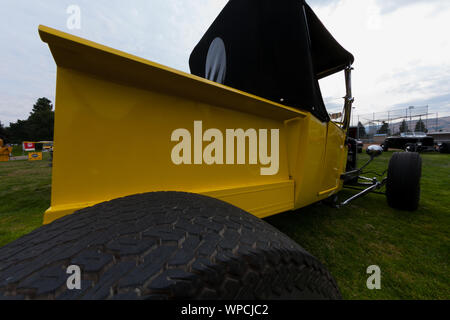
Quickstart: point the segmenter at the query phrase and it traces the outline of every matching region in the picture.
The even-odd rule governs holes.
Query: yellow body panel
[[[345,144],[346,136],[342,129],[334,123],[330,121],[327,125],[327,134],[324,163],[326,164],[325,169],[325,173],[323,174],[321,190],[319,191],[319,195],[324,194],[328,196],[332,195],[335,191],[339,190],[343,182],[340,178],[345,169],[347,152],[347,147]]]
[[[309,113],[285,106],[109,48],[42,26],[39,29],[42,40],[48,43],[57,65],[57,85],[55,109],[55,142],[58,146],[53,157],[52,193],[51,206],[44,215],[45,224],[82,208],[127,195],[157,191],[178,191],[199,193],[227,201],[259,217],[264,217],[310,204],[328,196],[320,193],[332,183],[345,165],[347,149],[342,147],[344,134],[341,129],[319,121]],[[194,133],[193,121],[202,121],[203,130],[214,128],[224,132],[228,129],[279,129],[279,171],[274,175],[260,175],[261,164],[209,165],[175,165],[171,159],[171,151],[176,143],[170,140],[173,130],[185,128]],[[341,187],[337,179],[336,191]]]

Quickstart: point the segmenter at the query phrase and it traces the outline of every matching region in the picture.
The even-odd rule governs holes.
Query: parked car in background
[[[415,152],[434,151],[434,138],[429,136],[425,133],[421,132],[411,132],[407,133],[403,133],[399,136],[393,136],[387,137],[381,145],[386,152],[390,149],[401,149],[406,151]]]
[[[444,153],[450,153],[450,132],[436,132],[432,133],[429,133],[428,136],[430,136],[434,138],[435,147],[437,152]]]

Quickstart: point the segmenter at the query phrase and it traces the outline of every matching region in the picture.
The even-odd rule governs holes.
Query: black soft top
[[[310,7],[305,2],[304,4],[305,11],[311,42],[311,53],[313,60],[314,67],[317,78],[320,79],[340,71],[353,64],[354,60],[353,55],[342,47],[325,27]]]
[[[322,121],[328,121],[329,117],[322,99],[318,80],[344,69],[353,63],[354,57],[340,45],[328,31],[304,0],[230,0],[192,52],[189,63],[192,73],[243,91],[289,106],[309,111]]]

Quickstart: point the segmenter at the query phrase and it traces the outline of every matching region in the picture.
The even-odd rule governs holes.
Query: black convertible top
[[[323,78],[340,71],[353,64],[354,60],[353,55],[342,47],[328,31],[310,7],[305,2],[305,10],[311,42],[311,53],[313,60],[314,68],[316,75],[319,79]]]
[[[354,62],[353,55],[344,49],[327,30],[304,0],[230,0],[192,52],[189,60],[191,73],[261,97],[293,107],[310,111],[322,121],[328,121],[329,117],[323,102],[318,81],[319,79],[340,71]]]

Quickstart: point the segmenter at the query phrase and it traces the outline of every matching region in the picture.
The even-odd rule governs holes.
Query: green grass
[[[414,212],[405,212],[392,209],[388,206],[384,195],[372,194],[356,200],[347,207],[334,209],[320,203],[292,212],[270,217],[267,221],[291,237],[326,265],[337,281],[345,299],[450,299],[450,278],[449,263],[450,245],[449,241],[450,229],[450,155],[434,154],[422,154],[423,166],[421,185],[421,201],[419,209]],[[378,265],[381,269],[381,290],[368,290],[366,286],[367,275],[366,270],[369,265]],[[370,164],[367,170],[384,171],[392,154],[387,152]],[[344,190],[339,196],[342,200],[356,192]],[[360,163],[369,158],[365,154],[360,156]]]
[[[43,153],[44,160],[32,162],[28,161],[18,161],[0,162],[0,247],[35,229],[42,225],[43,213],[50,205],[51,179],[51,167],[49,167],[49,153]]]
[[[265,219],[270,223],[294,239],[326,265],[337,281],[345,299],[450,299],[449,245],[450,211],[450,155],[432,154],[423,154],[422,193],[421,204],[417,212],[405,212],[392,209],[387,205],[384,195],[372,194],[357,200],[345,208],[335,209],[320,203],[299,210],[278,215]],[[45,153],[43,162],[14,161],[0,164],[0,247],[40,226],[42,222],[42,214],[50,206],[51,172],[48,160],[49,154]],[[367,275],[366,270],[369,265],[380,265],[382,275],[381,290],[368,290],[366,286]],[[375,160],[367,169],[384,171],[392,153],[388,152]],[[341,199],[356,193],[347,190],[340,193]],[[368,157],[364,154],[359,157],[361,162]]]

